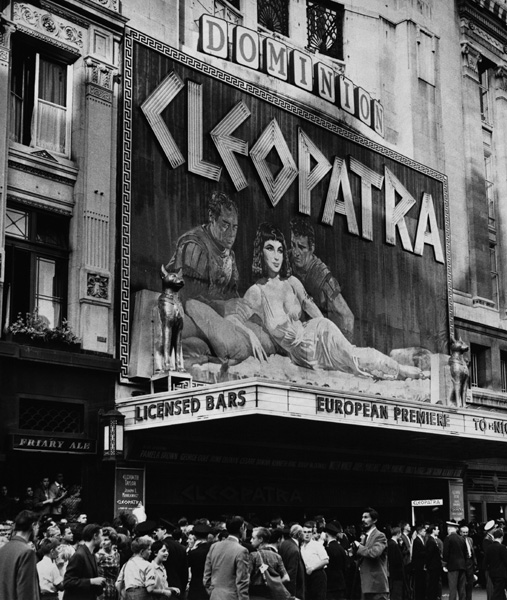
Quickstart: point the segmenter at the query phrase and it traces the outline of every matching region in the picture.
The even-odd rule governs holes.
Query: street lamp
[[[112,409],[107,412],[99,411],[99,415],[102,421],[104,429],[104,437],[103,460],[115,460],[122,459],[124,455],[124,425],[125,417],[117,409]]]

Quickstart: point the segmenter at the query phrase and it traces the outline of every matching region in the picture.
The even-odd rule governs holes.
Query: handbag
[[[260,570],[263,579],[270,592],[271,598],[274,600],[289,600],[292,596],[283,583],[279,574],[270,571],[269,565],[264,562],[261,551],[259,549],[258,554],[261,564]]]

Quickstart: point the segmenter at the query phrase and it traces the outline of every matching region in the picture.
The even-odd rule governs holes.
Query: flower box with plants
[[[40,316],[36,308],[32,313],[28,313],[23,317],[22,313],[19,313],[15,321],[10,324],[7,328],[7,333],[12,337],[12,341],[28,345],[32,345],[56,349],[71,350],[76,350],[80,348],[81,341],[73,332],[67,320],[63,319],[61,325],[53,328],[49,327],[48,320],[44,317]]]

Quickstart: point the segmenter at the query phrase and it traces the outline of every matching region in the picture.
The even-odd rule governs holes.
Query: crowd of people
[[[78,484],[67,485],[64,480],[64,474],[59,472],[52,481],[49,476],[43,475],[38,486],[29,485],[25,487],[22,494],[18,495],[10,493],[7,485],[0,486],[0,523],[11,520],[22,510],[30,510],[42,515],[50,514],[60,518],[64,518],[70,521],[77,521],[80,513],[82,501],[81,495],[82,487]]]
[[[190,523],[184,517],[174,524],[166,520],[150,521],[143,511],[121,513],[110,523],[88,524],[85,518],[73,521],[54,513],[39,513],[24,509],[16,516],[10,528],[4,522],[0,552],[0,597],[4,600],[93,600],[138,600],[170,598],[193,600],[338,600],[361,598],[374,600],[441,600],[443,583],[449,588],[449,600],[471,600],[474,587],[480,585],[487,589],[488,600],[504,600],[507,583],[507,547],[503,545],[504,524],[492,521],[480,526],[463,522],[421,523],[413,527],[406,522],[380,529],[377,525],[379,515],[375,509],[367,508],[362,512],[360,528],[317,516],[310,520],[285,524],[280,516],[267,523],[249,523],[239,516],[228,516],[214,522],[202,517]]]

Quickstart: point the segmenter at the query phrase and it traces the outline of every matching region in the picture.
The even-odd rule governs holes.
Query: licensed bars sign
[[[264,381],[249,381],[239,387],[232,383],[209,386],[204,392],[201,387],[186,391],[181,390],[120,401],[116,406],[125,417],[125,428],[128,432],[202,421],[260,414],[300,419],[307,419],[339,424],[375,427],[478,439],[502,441],[507,438],[507,420],[492,417],[491,413],[464,408],[451,410],[439,405],[399,402],[384,398],[372,400],[364,396],[339,394],[324,394]]]
[[[182,276],[184,286],[179,292],[185,312],[183,336],[184,366],[193,380],[207,384],[256,377],[317,387],[325,384],[338,391],[428,402],[431,395],[430,372],[438,353],[446,353],[452,324],[446,177],[341,126],[328,116],[296,104],[235,75],[233,66],[228,72],[130,29],[126,36],[123,190],[122,206],[121,355],[123,377],[149,378],[164,368],[161,346],[164,316],[157,302],[161,290],[160,265]],[[280,293],[269,294],[263,231],[270,229],[282,259],[273,263],[279,275]],[[193,416],[207,410],[205,401],[176,405],[172,410]]]

